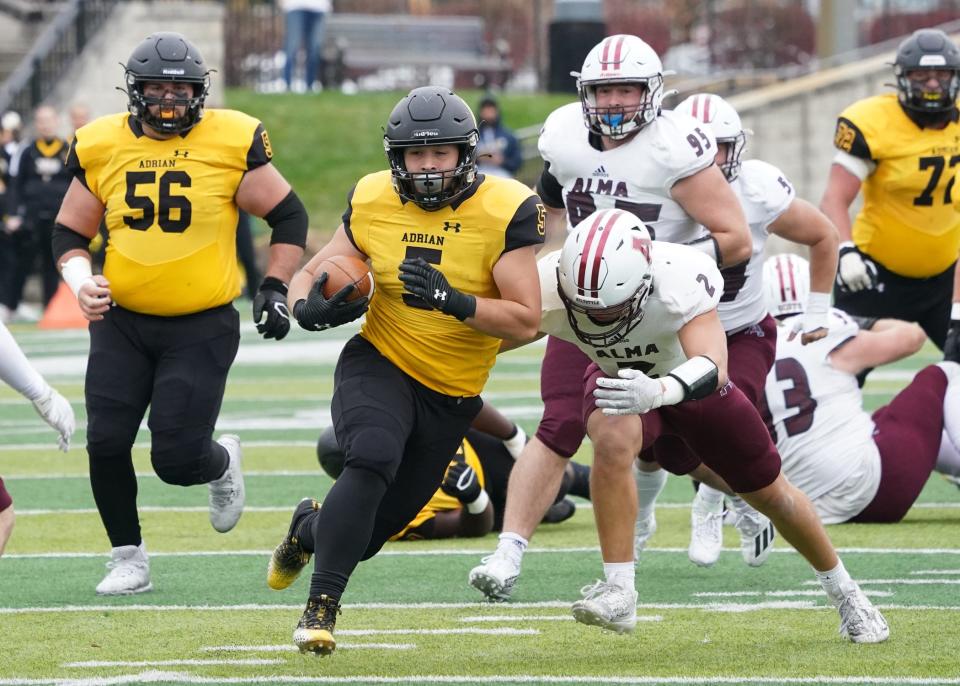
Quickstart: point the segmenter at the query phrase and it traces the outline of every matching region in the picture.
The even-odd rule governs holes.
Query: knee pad
[[[395,476],[404,452],[404,445],[397,434],[383,427],[375,426],[369,426],[362,429],[346,432],[343,448],[346,455],[345,465],[369,470],[381,476],[388,484],[392,483]]]
[[[936,365],[944,372],[948,380],[943,402],[943,409],[944,431],[955,449],[960,449],[960,365],[952,362],[941,362]]]

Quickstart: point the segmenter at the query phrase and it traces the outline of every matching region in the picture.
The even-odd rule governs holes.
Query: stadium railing
[[[61,4],[62,8],[38,37],[29,51],[10,75],[0,86],[0,113],[11,109],[25,114],[38,106],[53,88],[120,0],[67,0]]]

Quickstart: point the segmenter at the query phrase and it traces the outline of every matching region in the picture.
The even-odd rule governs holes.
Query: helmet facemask
[[[395,141],[384,138],[384,148],[390,164],[393,186],[398,195],[404,200],[412,202],[424,210],[433,211],[448,205],[465,192],[476,179],[476,154],[479,137],[475,129],[465,138],[434,140],[419,139]],[[447,144],[456,145],[458,152],[458,161],[455,169],[420,172],[407,171],[404,152],[407,148]]]
[[[899,100],[904,107],[917,112],[928,113],[938,113],[949,112],[955,108],[957,98],[960,93],[960,69],[944,66],[905,69],[899,65],[895,65],[894,72],[897,78],[897,84]],[[938,77],[939,87],[935,92],[925,89],[925,84],[929,79],[920,80],[911,78],[912,73],[938,71],[949,72],[949,76]]]
[[[580,304],[567,297],[562,288],[559,267],[557,277],[559,295],[566,308],[569,323],[578,339],[587,344],[597,347],[607,347],[615,345],[624,339],[644,318],[643,306],[651,291],[652,276],[649,272],[630,298],[619,304],[602,308]]]
[[[655,119],[660,109],[660,97],[663,87],[663,76],[658,74],[645,79],[635,79],[619,81],[603,80],[586,82],[578,80],[578,90],[582,106],[585,123],[590,132],[617,140],[625,138],[638,131]],[[635,109],[631,106],[601,107],[597,105],[597,87],[609,85],[634,85],[643,90],[640,102]]]
[[[171,79],[171,83],[183,83],[191,86],[194,94],[193,98],[163,98],[149,97],[144,94],[144,87],[146,83],[162,82],[164,80],[154,77],[139,77],[128,69],[125,73],[126,93],[128,97],[128,110],[136,120],[156,131],[166,134],[177,134],[185,132],[197,124],[202,117],[204,103],[209,91],[210,81],[209,72],[203,76],[202,80]],[[185,108],[184,114],[178,117],[175,110],[179,107]],[[152,106],[157,108],[156,114],[150,111]]]
[[[717,146],[726,145],[726,157],[724,161],[719,164],[720,169],[729,182],[734,181],[739,175],[742,166],[742,162],[741,158],[745,149],[746,141],[746,132],[740,131],[737,135],[731,138],[716,138]]]

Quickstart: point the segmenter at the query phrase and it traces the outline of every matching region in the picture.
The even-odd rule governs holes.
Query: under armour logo
[[[436,288],[434,294],[434,299],[446,302],[447,293]]]
[[[453,230],[457,233],[460,233],[461,223],[457,222],[445,221],[442,228],[445,231]]]
[[[181,157],[185,159],[188,157],[189,150],[184,150],[176,149],[173,154],[174,157]]]

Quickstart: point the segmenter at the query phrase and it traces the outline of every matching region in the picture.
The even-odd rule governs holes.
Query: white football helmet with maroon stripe
[[[567,310],[569,322],[579,340],[594,346],[611,346],[623,339],[643,319],[643,307],[652,287],[651,251],[652,245],[648,230],[636,216],[626,211],[612,209],[594,212],[583,220],[565,241],[557,268],[558,292]]]
[[[794,254],[785,253],[770,257],[765,261],[763,274],[765,297],[770,314],[777,318],[804,313],[810,288],[809,283],[809,263],[804,259]]]
[[[616,139],[621,139],[642,128],[654,120],[660,111],[663,97],[663,70],[660,58],[650,46],[637,36],[620,34],[605,38],[590,51],[579,74],[575,73],[586,127],[594,133]],[[599,85],[632,84],[644,88],[644,96],[638,108],[633,113],[621,107],[597,107],[596,89]]]
[[[707,93],[699,93],[690,96],[680,103],[674,110],[688,115],[710,126],[718,144],[728,144],[726,160],[719,165],[728,181],[732,181],[740,174],[741,158],[745,148],[746,136],[753,132],[743,128],[739,115],[732,105],[719,96]]]

